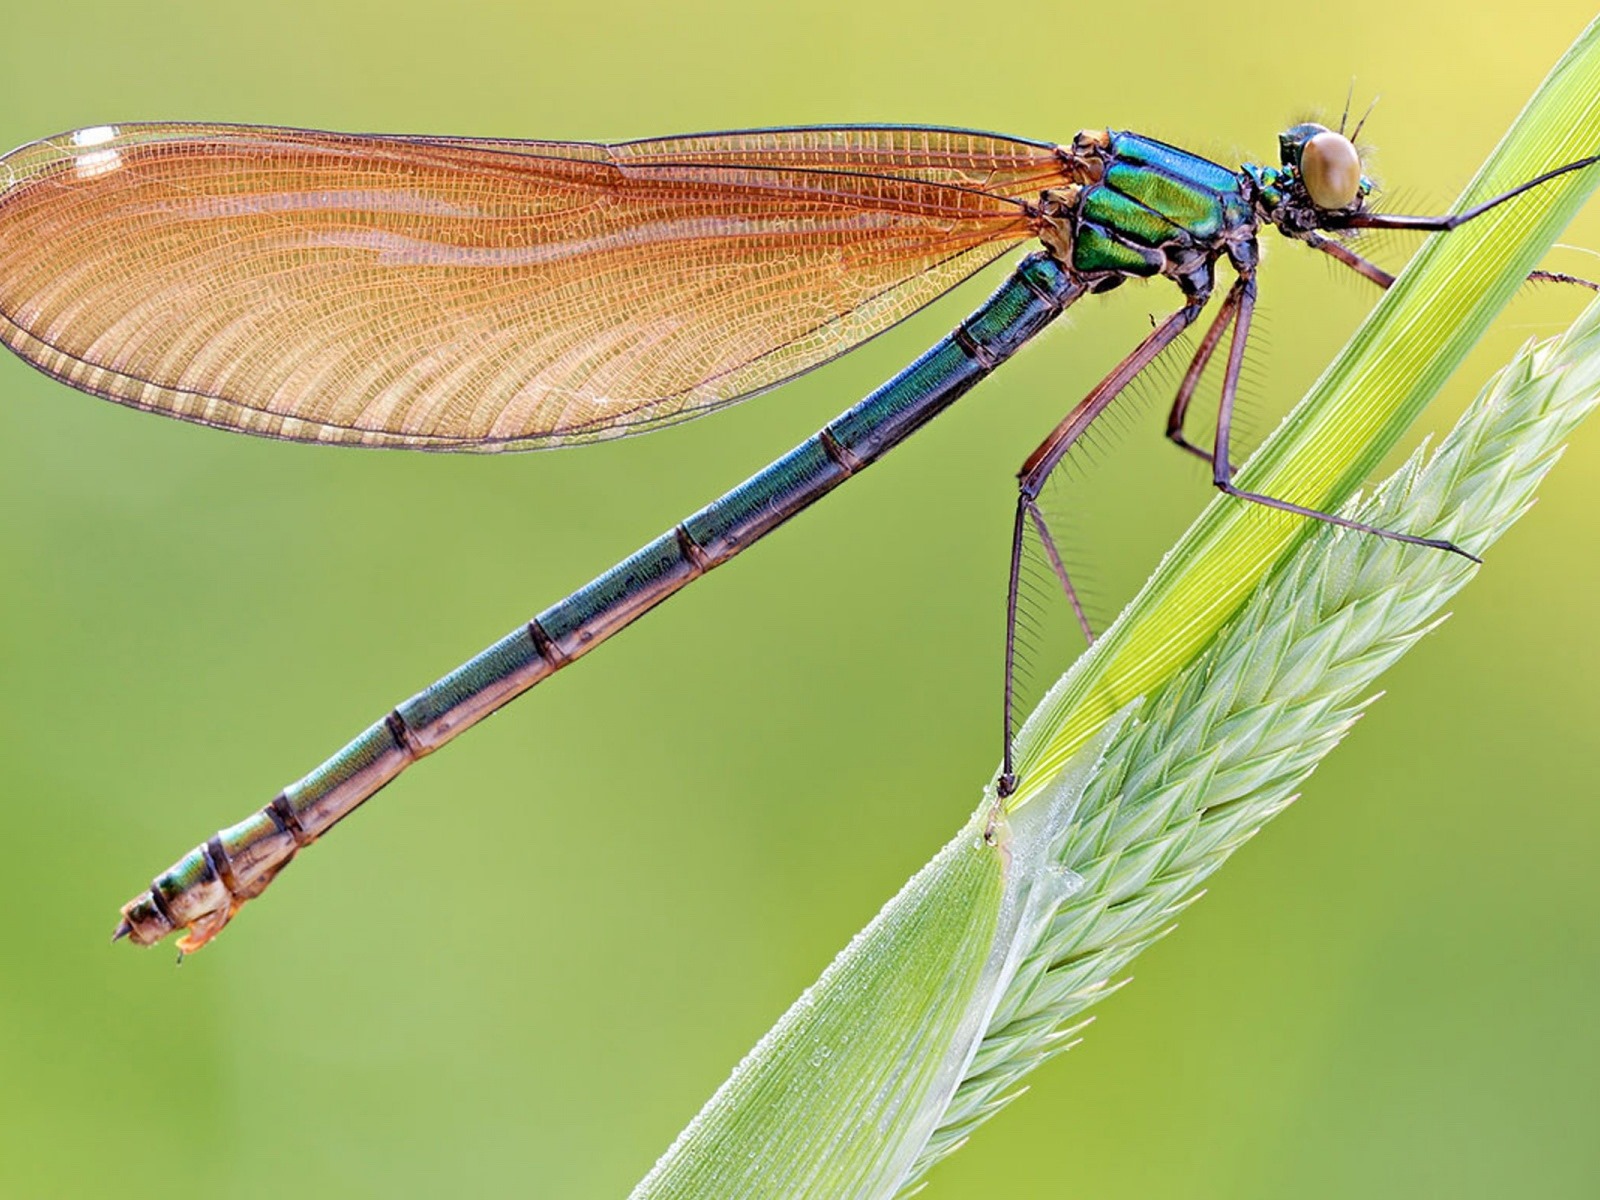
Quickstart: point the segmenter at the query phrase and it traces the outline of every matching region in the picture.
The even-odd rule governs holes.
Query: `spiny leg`
[[[1017,620],[1023,541],[1029,519],[1044,523],[1035,501],[1052,471],[1091,424],[1144,368],[1198,317],[1204,301],[1195,300],[1167,318],[1083,398],[1028,458],[1019,473],[1019,490],[1014,519],[1007,600],[1003,710],[1003,764],[996,794],[1002,799],[1014,792],[1016,784],[1012,743]],[[1047,538],[1046,549],[1076,611],[1083,620],[1075,592],[1052,542]]]
[[[1033,500],[1025,500],[1025,507],[1053,569],[1067,597],[1087,644],[1093,645],[1095,636],[1043,514]]]
[[[1439,231],[1451,230],[1532,189],[1563,175],[1600,163],[1600,155],[1593,155],[1555,168],[1459,213],[1442,216],[1425,216],[1360,212],[1344,214],[1331,214],[1322,224],[1324,228],[1358,228]]]
[[[1330,217],[1323,227],[1333,229],[1386,229],[1424,231],[1449,231],[1534,188],[1562,176],[1600,163],[1600,155],[1593,155],[1557,167],[1457,214],[1429,216],[1361,212]],[[1313,234],[1307,241],[1315,248],[1329,254],[1385,288],[1395,280],[1393,276],[1336,241]],[[1600,291],[1600,284],[1566,273],[1535,270],[1528,275],[1530,281],[1574,284],[1595,291]]]
[[[1327,238],[1318,233],[1312,233],[1305,238],[1306,244],[1330,256],[1385,289],[1392,285],[1396,277],[1335,239]]]
[[[1562,272],[1556,272],[1541,270],[1531,271],[1527,279],[1531,282],[1549,282],[1576,285],[1595,292],[1600,293],[1600,283],[1581,277]]]
[[[1190,442],[1184,434],[1183,427],[1188,407],[1201,379],[1234,317],[1239,303],[1240,281],[1236,281],[1221,305],[1217,315],[1198,346],[1181,383],[1168,416],[1166,437],[1180,448],[1211,465],[1213,460],[1212,453]]]
[[[1300,505],[1260,493],[1242,490],[1231,483],[1230,447],[1232,411],[1256,297],[1256,285],[1253,275],[1245,277],[1220,397],[1213,466],[1213,483],[1220,490],[1229,495],[1274,509],[1322,521],[1334,525],[1404,543],[1448,551],[1478,562],[1482,560],[1448,540],[1422,537],[1385,529]]]
[[[1342,243],[1313,233],[1305,239],[1308,245],[1334,258],[1386,290],[1395,281],[1395,276],[1358,254]],[[1592,291],[1600,292],[1600,283],[1566,273],[1541,270],[1533,270],[1527,277],[1529,282],[1553,282],[1580,286]]]

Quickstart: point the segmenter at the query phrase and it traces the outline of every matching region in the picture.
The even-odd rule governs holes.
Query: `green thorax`
[[[1209,291],[1210,265],[1221,252],[1248,247],[1253,258],[1255,223],[1247,177],[1198,156],[1134,133],[1112,132],[1101,156],[1104,166],[1100,180],[1083,190],[1075,216],[1071,267],[1080,272],[1138,276],[1169,275],[1191,290]]]

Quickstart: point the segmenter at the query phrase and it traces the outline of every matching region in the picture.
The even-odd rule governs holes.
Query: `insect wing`
[[[750,131],[608,145],[356,135],[245,126],[160,124],[93,128],[30,144],[0,159],[0,339],[34,365],[75,387],[136,407],[220,427],[297,440],[448,450],[522,449],[620,436],[689,417],[783,382],[888,328],[1033,233],[1021,202],[1064,180],[1064,160],[1052,146],[963,131],[901,126]]]

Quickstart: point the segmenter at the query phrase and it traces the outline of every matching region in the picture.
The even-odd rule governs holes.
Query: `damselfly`
[[[1183,302],[1095,387],[1024,462],[1013,524],[1004,679],[1001,796],[1012,789],[1013,669],[1019,568],[1025,533],[1035,529],[1081,622],[1082,611],[1037,501],[1042,484],[1097,416],[1203,312],[1224,259],[1235,276],[1180,382],[1166,436],[1211,464],[1214,486],[1241,499],[1410,543],[1459,552],[1452,544],[1372,527],[1234,487],[1231,413],[1257,297],[1258,234],[1269,225],[1386,287],[1391,278],[1336,237],[1358,229],[1447,230],[1594,157],[1570,163],[1458,215],[1425,218],[1374,213],[1354,137],[1308,122],[1281,134],[1279,164],[1234,170],[1135,132],[1081,131],[1069,146],[933,127],[794,128],[700,135],[611,145],[355,135],[259,127],[159,124],[91,128],[29,144],[0,159],[0,339],[33,365],[71,386],[137,408],[261,436],[349,445],[480,452],[560,446],[633,434],[702,414],[798,376],[894,325],[1000,256],[1031,240],[1040,244],[982,306],[905,370],[770,466],[396,708],[262,810],[198,846],[125,907],[117,935],[148,945],[181,928],[185,952],[206,943],[303,848],[398,774],[862,470],[956,400],[1082,296],[1160,276],[1177,284]],[[1187,440],[1184,416],[1223,338],[1229,338],[1211,449]]]

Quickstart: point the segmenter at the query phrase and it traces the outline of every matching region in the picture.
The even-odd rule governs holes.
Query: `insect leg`
[[[1277,510],[1296,514],[1334,525],[1404,543],[1448,551],[1478,562],[1479,558],[1448,540],[1427,538],[1385,529],[1300,505],[1263,494],[1240,489],[1231,483],[1230,444],[1233,405],[1256,297],[1256,284],[1253,276],[1248,276],[1244,282],[1220,398],[1213,464],[1213,483],[1220,490],[1229,495]]]
[[[1600,155],[1592,155],[1550,170],[1460,213],[1441,216],[1425,216],[1363,212],[1330,215],[1322,225],[1327,228],[1362,228],[1431,231],[1450,230],[1532,189],[1563,175],[1600,163]]]
[[[1393,284],[1395,276],[1355,252],[1337,240],[1324,237],[1317,233],[1312,233],[1304,239],[1307,245],[1330,256],[1385,289]]]
[[[1093,422],[1145,367],[1198,317],[1204,302],[1195,300],[1167,318],[1080,401],[1025,462],[1018,476],[1019,488],[1014,520],[1008,588],[1003,707],[1003,766],[996,788],[1001,799],[1015,791],[1016,781],[1012,740],[1015,675],[1015,648],[1023,538],[1029,520],[1043,521],[1035,503],[1043,484],[1068,451]],[[1081,620],[1075,594],[1057,555],[1052,559]]]
[[[1224,335],[1234,318],[1239,302],[1241,280],[1235,282],[1220,307],[1218,314],[1201,341],[1181,382],[1167,419],[1166,437],[1180,448],[1210,464],[1214,461],[1211,452],[1192,443],[1185,437],[1183,427],[1188,407],[1200,381]]]
[[[1305,239],[1307,245],[1329,255],[1383,288],[1388,288],[1396,277],[1337,241],[1313,233]],[[1576,285],[1600,293],[1600,283],[1565,273],[1540,270],[1534,270],[1527,275],[1530,282],[1551,282]]]

